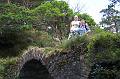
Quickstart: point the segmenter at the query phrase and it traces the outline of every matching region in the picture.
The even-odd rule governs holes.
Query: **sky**
[[[99,12],[103,9],[107,8],[107,6],[109,3],[109,1],[107,0],[62,0],[67,2],[69,2],[67,3],[71,6],[69,7],[73,9],[75,8],[75,5],[76,7],[78,3],[80,8],[81,6],[82,10],[81,8],[81,13],[86,13],[90,15],[91,17],[92,15],[92,18],[96,21],[94,22],[99,23],[100,19],[101,21],[102,14],[100,13]]]

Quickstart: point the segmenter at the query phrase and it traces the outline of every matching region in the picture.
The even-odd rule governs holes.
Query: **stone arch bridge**
[[[84,52],[82,48],[80,46],[78,50],[73,49],[65,51],[61,51],[55,50],[52,54],[48,56],[45,53],[45,49],[43,48],[33,47],[31,48],[26,51],[25,52],[17,61],[16,65],[12,67],[7,71],[12,73],[6,78],[8,79],[88,79],[89,71],[90,71],[88,66],[84,59]]]

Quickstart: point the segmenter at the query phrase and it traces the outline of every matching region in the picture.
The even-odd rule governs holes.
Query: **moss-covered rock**
[[[11,74],[12,76],[12,74],[14,71],[13,72],[14,68],[15,64],[16,64],[17,58],[6,58],[2,59],[1,57],[0,62],[0,79],[7,79]],[[13,65],[14,65],[14,66],[13,67]],[[10,69],[11,69],[11,70],[10,71]],[[6,78],[6,77],[7,77],[7,78]]]

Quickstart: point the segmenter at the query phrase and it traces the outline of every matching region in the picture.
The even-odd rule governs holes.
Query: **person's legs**
[[[70,31],[68,38],[69,39],[72,37],[76,37],[78,35],[83,36],[81,34],[83,33],[83,29],[79,28],[74,28],[74,29]]]
[[[74,30],[70,30],[70,32],[68,38],[69,39],[74,36]]]
[[[83,28],[79,28],[79,33],[78,31],[79,35],[80,36],[81,36],[85,34],[85,30]]]
[[[72,37],[72,33],[69,33],[68,40]]]

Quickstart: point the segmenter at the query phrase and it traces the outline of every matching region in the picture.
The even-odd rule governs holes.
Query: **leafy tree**
[[[53,0],[55,1],[46,2],[42,4],[36,8],[35,8],[34,12],[37,14],[38,18],[37,24],[40,24],[36,26],[40,26],[38,27],[40,28],[42,24],[46,26],[44,27],[47,28],[49,26],[51,26],[54,32],[53,33],[57,34],[57,36],[61,38],[66,32],[66,30],[70,27],[65,27],[70,25],[67,23],[70,23],[70,19],[72,19],[69,17],[72,17],[73,11],[69,8],[68,4],[64,1],[57,1]]]
[[[120,0],[108,0],[111,1],[115,4],[118,2],[120,3]]]
[[[42,3],[46,1],[51,1],[49,0],[23,0],[22,2],[24,6],[28,7],[29,8],[33,8],[38,6]]]
[[[81,18],[79,19],[84,19],[88,24],[90,26],[95,26],[96,24],[94,20],[91,16],[86,13],[81,14],[77,15]]]
[[[118,30],[119,26],[117,24],[120,19],[120,11],[116,10],[114,4],[112,3],[108,5],[107,9],[103,9],[99,12],[102,13],[103,13],[103,15],[102,22],[99,23],[111,26],[113,23],[115,28],[116,28],[116,32],[118,32]]]
[[[73,13],[73,10],[69,8],[69,5],[64,1],[60,1],[52,0],[54,1],[49,1],[44,3],[37,7],[38,8],[33,9],[34,13],[37,14],[38,19],[39,20],[35,22],[38,22],[34,24],[35,26],[36,27],[40,29],[45,28],[43,29],[49,30],[47,29],[50,25],[52,27],[52,31],[55,36],[56,33],[56,37],[57,35],[60,39],[61,38],[66,35],[68,35],[70,27],[69,26],[69,25],[72,20],[72,17],[77,13]],[[81,18],[86,20],[86,21],[89,25],[90,26],[95,26],[96,24],[92,18],[92,17],[87,14],[83,13],[85,14],[82,14],[78,13],[78,14]]]
[[[9,3],[7,4],[11,3],[15,4],[19,5],[17,4],[24,6],[28,8],[32,8],[37,6],[41,4],[42,2],[47,1],[51,1],[49,0],[0,0],[0,2],[5,3]]]
[[[32,26],[32,22],[33,24],[34,18],[35,18],[30,10],[25,8],[26,7],[19,7],[14,4],[0,4],[0,12],[1,10],[0,16],[1,14],[0,19],[0,27],[2,30],[2,31],[6,30],[5,31],[9,29],[9,31],[16,31],[24,29],[22,28],[27,29],[28,27],[31,28]],[[27,28],[25,28],[26,25]]]
[[[34,17],[32,17],[32,13],[27,9],[24,8],[26,7],[19,7],[13,4],[0,4],[0,16],[1,14],[0,19],[0,52],[1,56],[4,55],[11,55],[13,56],[18,54],[18,52],[22,51],[20,50],[26,48],[28,45],[30,41],[28,36],[27,31],[31,29],[32,27],[32,23],[34,19]]]

